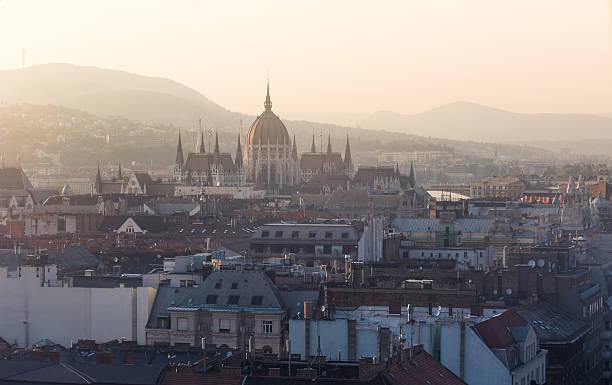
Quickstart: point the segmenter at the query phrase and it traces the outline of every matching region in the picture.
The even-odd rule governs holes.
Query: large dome
[[[290,140],[288,132],[285,126],[282,122],[279,117],[274,114],[271,109],[272,105],[269,92],[269,85],[268,87],[266,99],[264,105],[265,109],[263,113],[256,118],[249,130],[247,140],[247,145],[265,145],[269,144],[290,145]]]

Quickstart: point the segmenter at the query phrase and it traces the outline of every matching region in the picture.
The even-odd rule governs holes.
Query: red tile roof
[[[475,327],[481,337],[489,348],[494,349],[504,349],[515,343],[514,338],[510,330],[510,327],[519,326],[528,326],[528,322],[515,311],[511,309],[492,317],[485,321],[476,324]]]
[[[465,385],[466,383],[437,361],[430,355],[423,350],[414,356],[411,360],[406,360],[395,365],[381,373],[389,385],[411,384],[449,385]]]

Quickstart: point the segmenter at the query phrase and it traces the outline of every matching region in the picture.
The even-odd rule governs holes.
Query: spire
[[[218,165],[222,164],[221,163],[221,159],[218,141],[218,133],[215,133],[215,142],[214,153],[213,164]]]
[[[200,143],[199,147],[198,152],[202,154],[206,152],[205,150],[205,146],[204,141],[203,131],[201,131],[200,134]]]
[[[316,153],[315,138],[314,134],[313,133],[312,141],[311,150],[310,152],[312,153]]]
[[[269,82],[269,77],[268,79],[267,86],[267,90],[266,99],[264,105],[265,110],[267,111],[271,111],[272,105],[271,98],[270,100]]]
[[[118,165],[118,176],[117,174],[118,180],[122,180],[123,178],[121,166],[120,162]]]
[[[181,135],[180,131],[179,130],[178,140],[177,151],[176,155],[176,159],[175,163],[178,165],[183,165],[184,161],[182,146]]]
[[[347,138],[346,143],[344,161],[344,166],[347,171],[349,171],[353,169],[352,159],[351,155],[349,139],[349,138],[347,133]]]
[[[292,158],[294,161],[298,161],[297,147],[296,143],[295,132],[294,133],[293,141],[292,152]]]
[[[96,192],[99,194],[101,194],[102,186],[102,181],[100,168],[98,163],[97,169],[97,173],[96,175],[95,186]]]
[[[241,146],[241,141],[240,134],[238,134],[238,139],[236,152],[235,161],[235,165],[236,169],[242,168],[243,166],[243,156]]]
[[[414,188],[416,185],[416,180],[414,171],[413,166],[411,161],[409,176],[408,177],[408,181],[411,188]]]
[[[331,142],[331,138],[330,133],[328,133],[328,137],[327,154],[330,155],[331,155],[332,151]]]
[[[215,143],[214,152],[215,154],[219,154],[220,153],[218,139],[218,133],[215,133]]]

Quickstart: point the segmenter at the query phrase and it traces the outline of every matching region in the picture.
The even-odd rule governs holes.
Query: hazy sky
[[[191,86],[216,102],[232,110],[255,114],[262,109],[267,73],[270,72],[274,109],[285,117],[300,113],[369,113],[384,109],[407,113],[420,112],[445,103],[464,100],[522,112],[612,112],[612,0],[495,0],[311,1],[168,1],[0,0],[0,69],[20,68],[22,47],[26,49],[26,66],[51,61],[114,68],[146,75],[167,77]]]

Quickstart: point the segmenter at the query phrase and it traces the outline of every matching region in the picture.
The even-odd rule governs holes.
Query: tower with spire
[[[178,137],[178,141],[176,153],[174,172],[174,179],[180,181],[182,177],[184,165],[184,158],[182,146],[181,132],[179,130]]]
[[[300,180],[296,177],[297,163],[292,156],[294,141],[292,141],[284,124],[272,110],[269,81],[266,86],[266,94],[263,111],[250,126],[244,145],[245,157],[245,167],[248,181],[273,193],[282,192],[285,188],[298,184]]]
[[[410,188],[414,189],[416,186],[416,179],[414,171],[412,161],[410,164],[410,170],[408,178],[408,181]],[[399,170],[398,171],[399,173]]]
[[[344,169],[347,176],[352,177],[354,169],[353,168],[353,164],[352,160],[350,147],[349,138],[348,134],[347,134],[345,150],[345,154],[343,162],[344,164]]]
[[[99,163],[97,167],[97,172],[95,182],[95,192],[100,195],[101,193],[102,195],[102,188],[103,184],[101,174]]]

